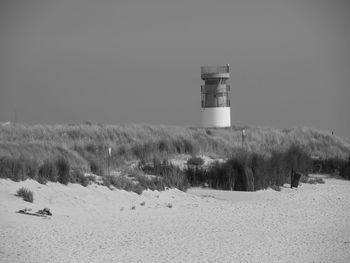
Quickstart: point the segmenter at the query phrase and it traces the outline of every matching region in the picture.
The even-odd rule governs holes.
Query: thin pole
[[[108,154],[108,176],[110,176],[110,157]]]
[[[242,149],[244,147],[245,133],[245,129],[243,129],[242,132]]]
[[[111,147],[109,147],[108,150],[108,176],[110,176],[110,163],[111,151]]]

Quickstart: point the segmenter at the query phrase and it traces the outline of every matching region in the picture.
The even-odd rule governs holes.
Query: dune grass
[[[30,190],[24,187],[22,187],[18,189],[16,195],[23,198],[23,200],[29,202],[33,203],[34,199],[33,192]]]
[[[265,156],[260,154],[244,151],[231,157],[225,162],[221,163],[217,162],[208,167],[189,166],[186,171],[189,182],[193,186],[199,186],[208,185],[210,188],[228,190],[247,191],[254,191],[269,188],[277,188],[290,181],[290,177],[292,169],[304,173],[308,173],[312,168],[312,160],[299,146],[291,146],[286,152],[274,152],[269,156]]]
[[[179,154],[183,153],[190,154],[207,153],[219,156],[230,156],[233,152],[241,147],[241,130],[245,128],[246,136],[244,148],[248,151],[263,154],[268,154],[274,151],[282,151],[293,145],[298,145],[309,154],[318,156],[322,158],[338,157],[345,158],[350,154],[350,141],[332,135],[328,132],[319,131],[311,128],[277,129],[265,127],[244,127],[220,128],[193,128],[170,126],[159,126],[143,124],[115,125],[91,125],[87,124],[71,125],[36,125],[32,126],[16,124],[7,126],[0,126],[0,157],[5,156],[18,157],[32,155],[37,161],[41,162],[45,159],[57,159],[60,155],[70,160],[72,167],[77,166],[89,169],[91,161],[104,166],[107,158],[107,148],[112,146],[112,164],[117,165],[131,159],[151,159],[155,156],[162,157],[173,154]]]
[[[309,128],[277,129],[266,127],[254,127],[208,128],[183,127],[141,124],[115,125],[103,125],[86,123],[73,125],[28,125],[14,124],[4,126],[0,125],[0,177],[9,178],[18,181],[29,177],[35,179],[39,176],[43,181],[47,180],[58,181],[62,183],[86,181],[79,173],[67,177],[67,170],[73,171],[92,172],[99,175],[107,174],[108,147],[112,147],[112,154],[110,160],[111,170],[131,161],[151,161],[155,158],[161,160],[167,159],[178,154],[188,154],[194,156],[201,154],[225,159],[235,156],[241,156],[243,151],[257,155],[251,160],[256,165],[260,165],[264,158],[270,158],[274,161],[278,161],[280,157],[278,153],[285,152],[292,146],[297,146],[310,157],[315,156],[323,160],[331,158],[346,160],[350,154],[350,142],[327,132]],[[181,181],[182,176],[172,168],[169,173],[176,173],[165,180],[170,184],[177,185],[177,181],[172,182],[169,178],[177,177]],[[245,143],[242,149],[241,134],[242,128],[246,129]],[[56,167],[51,169],[46,168],[53,173],[42,176],[45,166],[51,166]],[[155,188],[160,187],[158,181],[150,182],[142,182]],[[61,162],[61,166],[57,164],[58,160],[66,160],[69,169]],[[114,182],[119,187],[120,182]],[[254,180],[255,184],[260,180]],[[193,159],[197,163],[199,160]]]

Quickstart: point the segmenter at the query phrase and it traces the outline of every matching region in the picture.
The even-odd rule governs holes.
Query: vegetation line
[[[350,154],[350,145],[349,141],[330,134],[310,128],[278,129],[263,127],[193,128],[167,126],[158,126],[143,124],[133,124],[116,126],[92,124],[88,123],[79,125],[39,125],[29,126],[16,124],[14,125],[0,126],[0,177],[13,179],[17,181],[32,178],[42,183],[50,181],[66,184],[72,182],[86,185],[96,177],[86,177],[84,173],[103,175],[105,185],[139,192],[146,188],[161,189],[165,187],[176,187],[184,190],[190,185],[207,184],[214,188],[241,190],[254,190],[281,185],[285,180],[291,167],[304,171],[314,170],[314,166],[340,172],[346,179],[350,171],[347,165]],[[179,154],[186,154],[191,156],[206,155],[211,157],[228,159],[227,163],[214,165],[210,170],[182,171],[165,160]],[[109,147],[113,148],[110,161],[112,171],[132,161],[141,161],[137,170],[129,171],[129,175],[121,179],[106,174]],[[246,130],[245,141],[242,148],[241,133],[243,128]],[[144,179],[147,173],[155,174],[156,178]],[[310,165],[305,169],[305,163]]]

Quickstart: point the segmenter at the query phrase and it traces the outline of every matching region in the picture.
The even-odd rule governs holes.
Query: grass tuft
[[[33,203],[34,200],[33,193],[32,191],[24,187],[22,187],[18,189],[16,195],[23,198],[23,200],[29,202]]]

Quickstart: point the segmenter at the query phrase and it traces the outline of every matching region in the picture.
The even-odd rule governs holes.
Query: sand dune
[[[30,180],[18,183],[0,178],[0,262],[350,262],[350,182],[333,179],[325,179],[326,185],[312,185],[304,184],[297,189],[282,188],[281,192],[270,190],[249,193],[191,189],[186,193],[174,189],[161,192],[146,191],[141,195],[117,190],[111,191],[105,187],[94,185],[87,187],[71,184],[67,186],[49,182],[46,186]],[[49,219],[14,213],[25,206],[35,211],[48,206],[54,215]],[[34,204],[23,201],[14,195],[20,186],[25,186],[34,192]]]

